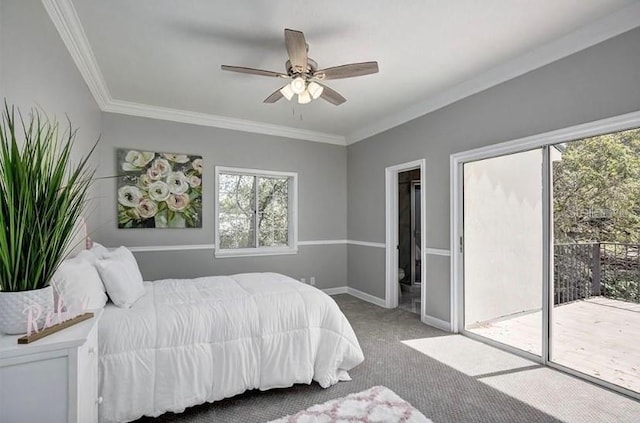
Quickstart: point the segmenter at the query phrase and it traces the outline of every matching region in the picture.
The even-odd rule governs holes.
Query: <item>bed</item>
[[[267,390],[315,381],[324,388],[350,378],[347,372],[365,359],[353,330],[333,299],[319,290],[283,275],[272,273],[248,273],[244,274],[180,280],[170,279],[144,283],[144,294],[129,310],[107,304],[99,324],[99,351],[100,394],[103,399],[100,409],[100,419],[103,423],[132,421],[142,416],[157,416],[168,411],[181,413],[186,407],[230,397],[251,389]]]

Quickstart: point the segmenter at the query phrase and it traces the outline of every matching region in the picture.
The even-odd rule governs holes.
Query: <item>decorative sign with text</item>
[[[76,304],[72,304],[66,305],[59,294],[55,310],[48,312],[44,318],[44,322],[40,328],[37,323],[41,320],[43,310],[41,305],[33,303],[24,309],[23,313],[27,314],[27,332],[26,336],[18,338],[18,344],[26,344],[30,343],[88,319],[93,317],[93,313],[87,312],[88,297]]]

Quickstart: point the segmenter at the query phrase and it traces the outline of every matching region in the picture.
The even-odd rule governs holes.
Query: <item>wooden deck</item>
[[[640,304],[631,303],[598,297],[578,301],[554,307],[552,317],[552,325],[551,360],[557,363],[640,393]],[[501,319],[480,325],[468,330],[476,334],[540,355],[542,316],[540,311],[505,319]]]

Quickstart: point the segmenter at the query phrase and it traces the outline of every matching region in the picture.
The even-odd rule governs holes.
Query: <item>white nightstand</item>
[[[68,328],[28,345],[17,345],[17,336],[0,335],[0,422],[5,423],[98,423],[98,406],[102,400],[98,396],[98,357],[97,326],[102,310],[94,311],[95,317]]]

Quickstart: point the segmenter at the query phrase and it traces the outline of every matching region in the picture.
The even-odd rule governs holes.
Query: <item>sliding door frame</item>
[[[450,205],[451,211],[450,244],[451,248],[450,311],[451,332],[461,333],[469,337],[559,370],[566,372],[625,395],[640,399],[640,394],[550,361],[550,349],[551,332],[550,311],[552,307],[553,259],[553,222],[551,189],[552,185],[549,146],[556,144],[640,127],[640,111],[509,141],[450,155]],[[464,231],[463,220],[464,216],[463,167],[465,163],[533,150],[543,148],[543,168],[542,172],[543,194],[543,288],[542,356],[538,356],[493,340],[464,331]]]

